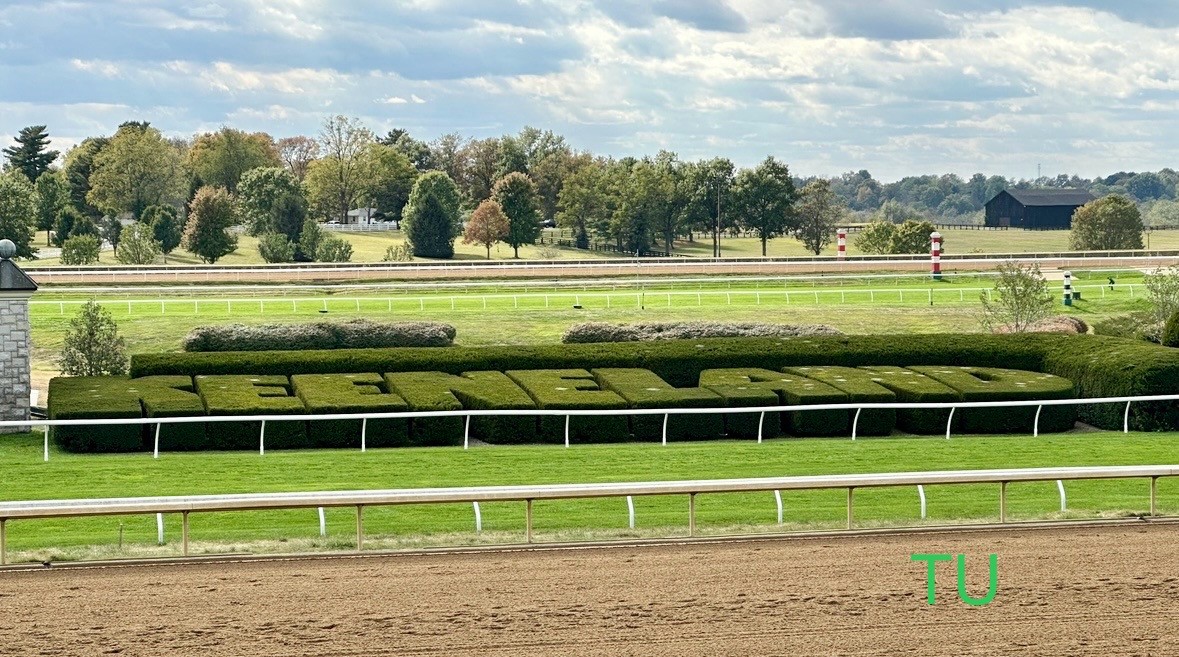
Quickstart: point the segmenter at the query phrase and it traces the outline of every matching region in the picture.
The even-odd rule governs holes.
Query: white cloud
[[[391,96],[378,101],[385,104],[404,104],[408,102],[405,98],[395,96]]]

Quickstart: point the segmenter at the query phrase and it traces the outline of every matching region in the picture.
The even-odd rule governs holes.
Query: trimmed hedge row
[[[644,368],[677,387],[694,386],[703,370],[727,368],[762,368],[777,370],[785,367],[828,366],[961,365],[1007,368],[1050,373],[1073,381],[1075,397],[1129,396],[1179,393],[1179,351],[1149,343],[1106,336],[1043,333],[1002,335],[960,334],[847,336],[768,339],[754,338],[711,339],[634,343],[492,347],[407,348],[367,350],[150,354],[132,355],[130,372],[135,378],[152,375],[241,374],[285,374],[426,371],[454,373],[479,370],[528,370],[614,368]],[[1133,404],[1130,415],[1131,429],[1147,431],[1179,430],[1179,404],[1159,402]],[[1079,409],[1081,420],[1105,429],[1121,429],[1124,405],[1090,405]]]
[[[453,326],[436,322],[375,322],[363,319],[341,322],[319,322],[296,324],[253,325],[233,324],[195,327],[182,342],[182,349],[187,352],[207,352],[340,349],[347,348],[436,347],[452,345],[456,332]]]

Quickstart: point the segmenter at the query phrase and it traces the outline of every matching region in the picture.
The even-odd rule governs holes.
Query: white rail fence
[[[278,298],[178,298],[99,300],[102,306],[121,316],[152,315],[199,316],[203,313],[259,315],[310,312],[372,312],[479,311],[491,309],[566,309],[573,307],[617,308],[727,306],[865,304],[882,303],[921,304],[977,302],[980,294],[986,294],[989,301],[994,293],[993,288],[964,287],[952,289],[912,288],[778,290],[763,289],[745,290],[712,289],[623,292],[570,292],[503,294],[480,294],[381,297],[377,296]],[[31,313],[35,316],[50,314],[65,315],[67,307],[73,308],[86,304],[87,300],[29,301]],[[1140,296],[1145,284],[1115,285],[1073,285],[1073,291],[1092,290],[1100,292],[1100,297],[1126,293],[1130,297]]]
[[[7,563],[7,524],[15,520],[154,514],[158,515],[162,543],[162,514],[182,514],[182,555],[189,556],[190,513],[199,513],[319,508],[322,528],[323,508],[355,508],[356,517],[356,550],[364,550],[364,509],[370,507],[407,505],[473,503],[478,528],[481,524],[479,502],[523,502],[525,506],[525,542],[533,543],[533,503],[537,501],[626,497],[633,527],[633,497],[644,496],[688,495],[688,536],[696,536],[696,496],[703,494],[773,492],[778,504],[778,520],[782,522],[781,491],[847,489],[847,529],[854,528],[854,491],[863,488],[918,486],[924,507],[924,486],[999,483],[999,522],[1007,523],[1007,487],[1008,483],[1056,481],[1063,491],[1063,481],[1106,479],[1149,479],[1150,516],[1157,514],[1157,479],[1179,475],[1179,465],[1158,465],[915,472],[712,480],[444,488],[153,497],[0,502],[0,565]]]

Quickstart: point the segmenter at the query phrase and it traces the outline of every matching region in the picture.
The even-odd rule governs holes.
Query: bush
[[[1153,342],[1158,342],[1157,336],[1161,333],[1162,329],[1154,323],[1153,313],[1143,312],[1135,312],[1110,317],[1094,322],[1093,327],[1094,334],[1098,335]]]
[[[289,380],[283,376],[214,375],[196,377],[196,387],[209,415],[218,416],[280,414],[291,415],[305,414],[306,410],[300,399],[291,395]],[[224,422],[210,423],[207,429],[209,448],[217,450],[249,450],[259,448],[262,427],[260,422]],[[265,446],[269,449],[301,448],[309,446],[305,423],[301,421],[290,422],[266,421]]]
[[[156,240],[151,226],[141,223],[135,223],[122,233],[118,249],[115,256],[120,263],[130,265],[151,265],[161,253],[160,245]]]
[[[528,394],[540,409],[577,410],[602,410],[623,409],[627,407],[626,401],[615,393],[601,388],[591,373],[583,369],[561,369],[557,370],[537,370],[507,371],[507,375]],[[569,418],[569,436],[571,442],[612,442],[624,440],[629,436],[629,426],[627,416],[575,416]],[[539,427],[539,436],[543,442],[563,443],[565,434],[565,418],[541,416]]]
[[[353,252],[353,248],[351,244],[345,240],[336,236],[328,236],[321,241],[316,252],[316,260],[320,262],[335,263],[350,262]]]
[[[995,286],[996,299],[987,292],[979,293],[982,306],[982,326],[993,332],[1000,327],[1005,327],[1006,331],[1015,333],[1028,331],[1032,325],[1045,319],[1051,314],[1054,302],[1038,264],[1034,263],[1025,266],[1013,261],[1006,261],[998,267],[999,275]]]
[[[285,263],[294,261],[296,248],[294,243],[285,235],[280,233],[265,233],[258,238],[258,246],[259,254],[266,263]]]
[[[303,404],[308,414],[336,414],[397,412],[409,410],[408,404],[398,395],[387,393],[383,378],[379,373],[363,374],[334,374],[300,375],[291,377],[292,388]],[[309,421],[308,426],[311,446],[316,448],[357,447],[361,444],[361,430],[365,429],[365,447],[395,447],[409,444],[407,419],[379,419],[375,418],[367,421],[367,427],[362,427],[363,419]]]
[[[698,321],[694,322],[665,322],[630,324],[615,324],[600,322],[589,322],[572,325],[562,336],[562,343],[600,343],[732,337],[791,337],[817,335],[841,335],[841,331],[825,325],[792,325],[761,323],[735,323]]]
[[[1176,310],[1169,318],[1166,323],[1162,335],[1162,345],[1168,347],[1179,347],[1179,310]]]
[[[723,398],[706,388],[674,388],[650,371],[636,368],[600,368],[591,371],[600,386],[615,393],[626,401],[630,408],[700,408],[721,407],[725,405]],[[717,414],[701,415],[671,415],[666,422],[667,440],[700,439],[720,438],[724,432],[723,415]],[[665,418],[661,415],[634,415],[630,417],[631,432],[637,440],[662,440]]]
[[[251,325],[236,324],[195,327],[182,343],[182,349],[187,352],[257,351],[408,347],[438,347],[452,344],[456,331],[451,325],[433,322],[399,322],[393,323],[373,322],[361,319],[338,323],[324,322],[303,324]]]
[[[63,373],[69,376],[121,375],[127,373],[128,361],[123,338],[118,335],[118,327],[110,312],[92,300],[84,304],[77,315],[71,319],[65,338],[59,363]]]
[[[413,260],[413,254],[411,249],[408,244],[404,243],[388,246],[382,259],[385,262],[409,262]]]
[[[700,384],[723,397],[729,406],[772,405],[802,405],[844,403],[849,399],[846,394],[823,383],[760,368],[707,369],[700,374]],[[779,429],[799,436],[827,436],[844,434],[848,427],[846,411],[834,410],[797,411],[780,414],[768,413],[762,426],[763,436],[773,436]],[[730,414],[726,415],[726,426],[731,437],[757,437],[757,427],[751,414]],[[760,414],[755,421],[761,421]]]
[[[65,240],[61,248],[61,264],[66,265],[90,265],[99,261],[100,249],[100,243],[98,238],[92,235],[74,235]]]
[[[1082,334],[1088,332],[1088,324],[1079,318],[1063,315],[1049,317],[1033,322],[1025,327],[1026,332],[1040,332]],[[1012,324],[998,326],[992,330],[996,333],[1008,333],[1017,332]]]
[[[530,397],[500,371],[466,372],[459,376],[436,372],[415,372],[388,373],[385,377],[388,389],[405,399],[411,411],[437,411],[471,409],[531,410],[536,408]],[[518,416],[498,417],[475,417],[470,420],[471,435],[491,443],[514,443],[527,442],[536,433],[536,417]],[[411,443],[418,445],[462,445],[465,421],[460,417],[448,418],[416,418],[411,421]]]

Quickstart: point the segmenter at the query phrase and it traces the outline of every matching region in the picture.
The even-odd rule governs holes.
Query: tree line
[[[267,261],[343,259],[350,256],[346,242],[322,233],[320,221],[348,222],[350,211],[367,207],[376,219],[402,222],[411,248],[386,257],[451,257],[456,238],[487,248],[500,241],[514,249],[536,242],[542,224],[566,228],[576,246],[607,245],[621,252],[641,254],[658,247],[674,253],[676,240],[710,239],[717,254],[720,235],[740,233],[759,238],[764,255],[769,239],[793,236],[817,254],[831,242],[836,224],[877,220],[897,225],[895,241],[926,230],[920,220],[953,223],[980,223],[983,203],[1003,189],[1041,186],[1085,188],[1097,195],[1120,194],[1137,203],[1148,223],[1179,223],[1178,174],[1168,168],[1156,173],[1120,173],[1092,180],[1066,175],[1032,181],[982,175],[911,176],[882,185],[866,169],[832,178],[794,176],[786,164],[770,156],[752,168],[738,169],[727,157],[686,161],[667,151],[644,157],[609,158],[573,149],[560,134],[531,127],[498,138],[472,139],[453,132],[426,143],[399,129],[379,137],[355,119],[336,115],[325,120],[318,135],[280,138],[226,127],[188,139],[168,138],[147,122],[126,121],[111,136],[89,137],[63,155],[51,149],[46,126],[27,126],[4,152],[7,161],[0,182],[0,231],[13,236],[23,257],[32,257],[31,231],[42,230],[59,246],[78,236],[84,261],[105,239],[120,253],[129,238],[134,246],[123,259],[137,261],[181,246],[212,263],[237,248],[230,227],[239,225],[260,239],[259,250]],[[125,236],[120,218],[134,219]]]

